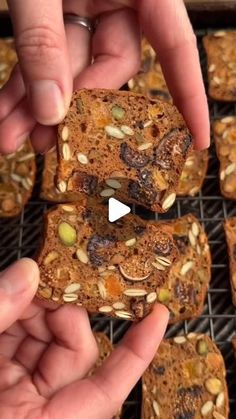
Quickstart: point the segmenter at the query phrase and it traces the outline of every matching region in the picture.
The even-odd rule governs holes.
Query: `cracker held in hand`
[[[236,306],[236,217],[226,219],[224,226],[226,238],[228,250],[229,264],[230,272],[230,276],[232,295],[233,304]]]
[[[64,121],[59,127],[58,148],[59,164],[57,174],[57,186],[60,192],[76,192],[78,196],[82,193],[92,196],[98,195],[103,199],[107,199],[112,196],[124,202],[140,204],[154,211],[165,212],[172,206],[175,200],[178,182],[186,159],[191,148],[191,136],[182,117],[174,106],[165,102],[150,100],[145,96],[129,92],[105,90],[82,90],[74,93],[70,109]]]
[[[165,226],[146,223],[138,217],[133,215],[128,215],[114,223],[108,223],[107,206],[93,204],[60,205],[46,213],[44,234],[42,246],[37,259],[40,270],[40,283],[38,291],[38,296],[44,299],[54,301],[60,304],[71,303],[81,305],[91,312],[101,313],[122,319],[133,320],[142,318],[150,312],[157,298],[156,288],[165,287],[172,264],[175,262],[178,252],[172,235]]]
[[[143,390],[142,403],[142,419],[158,418],[163,419],[228,419],[229,411],[229,403],[227,387],[225,376],[226,372],[223,358],[219,350],[210,338],[206,335],[200,334],[190,333],[186,336],[178,336],[172,339],[164,340],[161,344],[154,359],[142,377],[142,386]]]

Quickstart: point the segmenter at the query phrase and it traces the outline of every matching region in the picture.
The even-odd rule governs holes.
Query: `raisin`
[[[181,413],[179,413],[175,414],[174,419],[194,419],[195,413],[195,411],[187,411],[185,410]]]
[[[146,229],[146,227],[142,226],[136,226],[135,225],[134,230],[136,234],[137,235],[141,235],[139,236],[143,235]]]
[[[74,187],[76,191],[83,192],[87,194],[91,195],[95,192],[97,185],[98,180],[96,176],[86,174],[86,173],[78,171],[77,171],[73,173],[72,178],[73,187]]]
[[[182,146],[182,151],[184,155],[185,157],[192,143],[192,137],[189,135],[188,135],[183,139]]]
[[[173,235],[173,237],[180,252],[183,253],[184,253],[186,247],[188,246],[189,240],[187,236],[183,236]]]
[[[199,398],[203,394],[203,390],[202,386],[198,385],[194,384],[196,385],[194,385],[190,387],[181,387],[177,392],[180,397],[184,397]]]
[[[105,248],[109,247],[113,244],[115,240],[114,237],[107,236],[103,237],[97,234],[94,234],[90,239],[87,246],[88,253],[91,264],[97,266],[101,266],[104,262],[104,257],[100,254],[98,253],[101,252]]]
[[[160,375],[164,375],[165,373],[165,367],[163,366],[157,366],[159,367],[153,366],[153,369],[156,374]]]
[[[157,255],[161,256],[165,256],[169,255],[172,251],[173,247],[173,244],[167,239],[168,240],[164,239],[163,240],[158,242],[155,246],[154,251]]]
[[[159,200],[157,192],[153,189],[154,181],[153,183],[151,172],[147,170],[144,170],[139,173],[138,177],[138,181],[130,181],[128,188],[130,197],[142,203],[150,205],[152,205],[158,198]]]
[[[233,246],[233,257],[236,262],[236,242]]]
[[[120,154],[120,158],[125,162],[127,166],[139,169],[144,167],[148,164],[149,160],[149,158],[146,154],[137,152],[131,148],[125,142],[121,144]]]
[[[194,289],[192,284],[185,284],[178,282],[177,282],[174,288],[174,292],[175,296],[181,304],[185,305],[188,304],[196,304],[196,290]]]

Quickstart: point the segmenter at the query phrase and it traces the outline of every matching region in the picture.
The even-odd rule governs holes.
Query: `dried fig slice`
[[[121,144],[120,151],[120,156],[121,158],[125,163],[128,167],[135,168],[139,169],[144,167],[148,164],[149,160],[149,158],[146,154],[142,152],[142,153],[139,152],[134,150],[130,147],[125,142]]]
[[[136,255],[133,255],[133,256],[124,261],[123,263],[119,265],[119,268],[121,273],[125,279],[132,281],[143,281],[147,279],[151,274],[153,271],[153,267],[151,264],[147,265],[148,264],[144,261],[140,261],[140,256]]]

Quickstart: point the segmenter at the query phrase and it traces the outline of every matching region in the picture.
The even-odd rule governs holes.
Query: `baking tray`
[[[231,345],[231,338],[236,332],[236,310],[232,304],[230,288],[227,253],[223,227],[223,222],[227,217],[236,216],[236,202],[223,199],[220,193],[218,177],[219,164],[216,157],[214,144],[212,144],[210,150],[209,168],[204,185],[198,196],[191,198],[178,198],[176,203],[167,214],[158,215],[133,206],[132,211],[148,219],[170,219],[179,217],[191,211],[198,217],[204,226],[207,233],[212,254],[212,279],[207,296],[203,313],[199,319],[183,322],[168,327],[166,337],[171,337],[177,334],[192,332],[206,333],[214,340],[224,356],[227,372],[227,380],[230,398],[231,419],[236,419],[236,366]],[[22,257],[32,257],[37,249],[40,239],[42,224],[42,218],[45,211],[50,205],[39,199],[39,195],[43,160],[40,155],[37,159],[38,173],[32,198],[19,216],[10,220],[0,220],[0,270],[6,268],[9,264]],[[97,331],[104,331],[115,345],[129,327],[129,323],[121,320],[105,318],[101,316],[93,316],[91,320],[92,328]],[[141,403],[141,383],[139,382],[129,396],[124,406],[123,419],[140,419]],[[228,104],[217,102],[209,101],[209,105],[211,120],[230,115],[236,115],[236,104]],[[204,78],[206,81],[206,59],[202,44],[202,37],[213,29],[197,29],[196,33]],[[8,18],[4,16],[2,21],[0,15],[0,36],[7,36],[11,35]]]

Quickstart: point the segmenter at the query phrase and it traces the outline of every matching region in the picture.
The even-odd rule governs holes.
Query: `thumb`
[[[25,85],[31,111],[37,122],[46,125],[54,125],[60,122],[64,117],[69,106],[72,92],[72,75],[63,18],[62,2],[58,0],[40,0],[36,2],[33,0],[8,0],[9,7],[14,29],[17,53],[21,70]]]
[[[25,258],[17,262],[1,273],[0,278],[0,334],[16,321],[32,300],[37,290],[39,279],[39,271],[36,263],[29,259]]]

